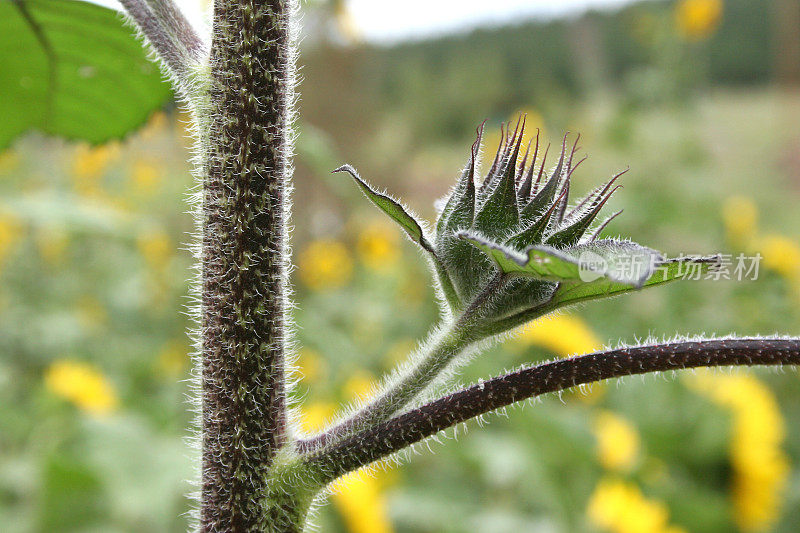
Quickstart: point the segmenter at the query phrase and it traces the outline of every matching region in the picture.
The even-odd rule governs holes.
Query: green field
[[[191,421],[188,319],[190,263],[186,193],[191,184],[177,115],[167,113],[119,145],[92,150],[30,135],[1,157],[0,170],[0,515],[4,531],[183,531],[195,451],[184,444]],[[754,524],[770,531],[793,531],[800,517],[800,395],[796,372],[759,371],[636,378],[595,387],[588,396],[570,393],[510,410],[479,432],[474,422],[447,446],[420,447],[409,463],[348,484],[317,517],[323,531],[590,531],[615,528],[618,520],[656,525],[623,531],[668,531],[667,524],[693,532],[723,532]],[[574,177],[581,192],[626,166],[632,167],[610,208],[626,210],[608,229],[669,253],[763,253],[758,280],[686,282],[582,308],[485,354],[467,368],[463,381],[489,376],[520,364],[645,338],[703,334],[800,334],[800,273],[794,260],[800,240],[799,94],[775,89],[719,90],[680,106],[668,103],[630,110],[611,97],[591,98],[573,106],[565,125],[555,126],[540,114],[545,136],[557,140],[563,126],[582,133],[581,146],[590,157]],[[424,264],[411,247],[348,182],[323,172],[346,159],[358,167],[380,170],[369,178],[395,192],[410,193],[412,207],[430,219],[433,199],[444,193],[469,152],[465,143],[403,151],[404,145],[371,137],[339,154],[333,133],[301,123],[300,153],[294,239],[297,333],[303,375],[296,392],[310,428],[332,412],[334,403],[349,400],[411,349],[437,316]]]

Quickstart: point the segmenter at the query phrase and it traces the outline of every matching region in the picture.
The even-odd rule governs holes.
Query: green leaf
[[[19,135],[32,129],[54,135],[96,143],[100,143],[119,138],[142,125],[153,111],[163,105],[170,96],[170,90],[156,65],[148,60],[142,45],[115,11],[82,1],[72,0],[0,0],[0,55],[3,59],[0,80],[0,150],[6,147]]]
[[[487,254],[503,272],[516,276],[523,276],[558,282],[559,286],[548,305],[562,304],[609,296],[688,277],[693,274],[701,275],[719,262],[717,257],[665,259],[656,251],[632,242],[605,239],[560,250],[547,246],[532,246],[523,253],[493,242],[473,233],[463,232],[459,235]]]
[[[702,276],[719,263],[719,257],[684,257],[664,260],[655,264],[652,274],[643,282],[639,285],[616,281],[607,277],[602,277],[588,283],[568,283],[562,284],[553,296],[553,304],[575,303],[587,300],[612,296],[622,293],[662,284],[672,281],[684,279],[693,279],[693,273]]]
[[[355,169],[349,165],[343,165],[332,172],[346,172],[351,175],[367,197],[377,206],[402,227],[403,230],[410,236],[412,240],[420,245],[424,249],[432,253],[433,249],[426,237],[420,223],[398,202],[386,195],[378,192],[374,189],[360,177]]]
[[[403,205],[386,195],[378,192],[362,179],[354,168],[349,165],[343,165],[332,172],[346,172],[351,175],[364,193],[372,202],[399,224],[404,231],[423,249],[429,253],[433,263],[434,269],[448,304],[453,309],[458,308],[461,304],[455,288],[447,270],[435,252],[433,247],[426,237],[421,225],[414,216],[409,213]]]

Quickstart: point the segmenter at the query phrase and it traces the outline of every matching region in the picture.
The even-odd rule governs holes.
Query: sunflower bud
[[[488,332],[499,333],[565,305],[608,296],[672,280],[681,276],[686,262],[699,263],[699,269],[709,268],[717,258],[666,260],[659,252],[626,240],[597,237],[618,212],[596,225],[601,210],[619,186],[614,183],[624,172],[618,174],[580,200],[570,205],[570,177],[583,160],[576,160],[578,135],[570,147],[565,134],[557,161],[550,171],[546,171],[548,146],[540,158],[539,136],[528,144],[520,158],[525,125],[522,117],[514,130],[503,134],[492,165],[480,186],[476,185],[476,164],[483,131],[480,127],[468,161],[453,190],[440,202],[442,206],[433,233],[396,200],[374,190],[347,165],[336,170],[350,172],[368,197],[399,224],[431,260],[449,312],[460,314],[480,303],[480,316]]]

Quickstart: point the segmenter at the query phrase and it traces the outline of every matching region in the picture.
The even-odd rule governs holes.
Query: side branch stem
[[[189,84],[191,80],[191,64],[200,61],[206,51],[205,45],[178,7],[174,5],[173,0],[119,0],[124,9],[172,74],[183,84]]]
[[[419,359],[375,399],[353,415],[322,434],[307,440],[301,440],[296,443],[299,453],[310,453],[317,451],[344,437],[357,431],[365,429],[387,419],[407,406],[441,376],[454,360],[481,337],[474,332],[474,326],[485,305],[503,285],[507,280],[506,276],[498,274],[489,282],[484,290],[467,308],[461,316],[444,331],[434,335],[430,344],[422,349]]]
[[[312,469],[320,469],[327,473],[326,480],[331,481],[344,474],[376,461],[457,424],[520,401],[548,393],[560,391],[580,385],[624,376],[700,367],[773,365],[800,365],[800,339],[720,339],[695,342],[679,342],[666,344],[624,348],[551,362],[523,369],[464,389],[392,418],[348,437],[308,459]]]

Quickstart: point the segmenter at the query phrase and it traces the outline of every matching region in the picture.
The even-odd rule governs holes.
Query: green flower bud
[[[513,133],[503,135],[492,165],[480,186],[476,185],[476,161],[484,127],[478,129],[478,137],[472,147],[469,160],[456,184],[447,196],[432,232],[397,201],[371,188],[348,165],[337,170],[349,171],[369,198],[396,221],[425,252],[431,262],[449,312],[457,315],[479,305],[483,329],[489,334],[499,333],[568,304],[604,297],[676,279],[685,273],[686,262],[700,263],[700,268],[707,268],[717,262],[716,258],[683,258],[679,260],[666,260],[659,252],[626,240],[597,238],[602,230],[619,212],[594,225],[602,208],[618,188],[614,183],[624,172],[616,175],[573,205],[569,203],[570,177],[583,160],[575,160],[579,135],[570,148],[565,134],[557,162],[550,172],[546,171],[547,149],[539,161],[539,133],[533,147],[529,144],[520,162],[520,155],[525,123],[521,116]]]

